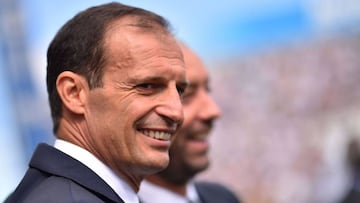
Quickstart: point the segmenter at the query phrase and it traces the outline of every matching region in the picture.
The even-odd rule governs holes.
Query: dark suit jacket
[[[40,144],[35,151],[29,165],[29,168],[22,180],[14,192],[6,199],[5,203],[69,203],[80,202],[84,203],[117,202],[124,203],[124,201],[114,192],[110,186],[105,183],[102,179],[91,170],[80,162],[51,146],[44,144]]]
[[[204,182],[196,182],[195,185],[197,192],[198,190],[199,197],[202,203],[240,203],[240,202],[234,193],[225,187],[221,185],[216,183]]]
[[[359,203],[360,201],[360,191],[355,189],[356,188],[354,188],[350,190],[346,195],[342,201],[341,199],[341,203]]]

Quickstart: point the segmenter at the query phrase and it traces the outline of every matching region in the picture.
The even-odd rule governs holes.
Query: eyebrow
[[[137,77],[131,78],[131,82],[141,82],[143,81],[148,82],[161,81],[159,82],[165,81],[169,81],[165,78],[160,76],[147,76],[139,78]],[[188,87],[190,85],[188,81],[186,80],[182,80],[184,81],[177,82],[176,84],[183,87]]]
[[[141,79],[141,80],[154,81],[162,81],[166,80],[166,78],[159,76],[146,76],[142,78]]]
[[[158,76],[146,76],[142,77],[130,77],[130,81],[134,83],[143,82],[145,81],[146,82],[163,81],[166,81],[166,79],[162,77]]]
[[[207,86],[211,85],[210,84],[210,79],[208,78],[205,80],[200,82],[198,81],[193,82],[195,81],[189,81],[188,84],[189,89],[190,87],[193,88],[200,86],[204,84]]]

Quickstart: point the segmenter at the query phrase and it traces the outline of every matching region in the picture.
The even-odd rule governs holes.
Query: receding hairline
[[[146,34],[152,35],[158,38],[159,42],[163,42],[167,38],[174,41],[174,43],[178,45],[175,37],[169,29],[167,25],[163,25],[153,20],[147,20],[142,16],[135,15],[129,14],[129,15],[114,19],[105,26],[102,42],[102,45],[104,49],[104,54],[108,51],[105,47],[109,45],[109,41],[114,35],[118,35],[124,39],[120,46],[124,46],[123,57],[127,59],[131,59],[130,55],[126,48],[129,42],[127,38],[128,35],[148,35]],[[180,46],[179,51],[181,52]],[[106,57],[107,54],[103,55]]]
[[[129,33],[138,34],[150,34],[158,37],[160,41],[162,41],[162,37],[166,36],[172,38],[176,41],[174,36],[167,26],[168,25],[164,26],[155,21],[151,20],[146,20],[143,16],[139,16],[130,14],[129,15],[114,19],[105,27],[102,42],[102,46],[106,46],[107,43],[110,36],[116,34],[121,36],[125,38]]]
[[[115,29],[124,28],[134,28],[134,31],[149,32],[149,33],[160,34],[172,35],[171,29],[168,24],[161,24],[155,20],[147,19],[146,16],[141,16],[133,14],[128,15],[113,19],[105,28],[105,36],[110,32]]]

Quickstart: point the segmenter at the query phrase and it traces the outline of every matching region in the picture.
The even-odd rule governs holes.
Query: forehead
[[[170,76],[172,75],[168,71],[175,70],[172,74],[182,73],[180,75],[185,74],[185,67],[182,53],[173,36],[169,32],[155,31],[151,31],[142,32],[139,28],[132,26],[128,26],[120,23],[110,26],[106,33],[104,40],[104,54],[106,58],[106,63],[112,67],[119,69],[134,67],[139,72],[140,70],[148,72],[155,71],[159,74],[166,74]],[[132,74],[136,74],[135,70]]]
[[[207,81],[208,79],[208,73],[203,63],[199,57],[193,52],[191,51],[187,48],[186,49],[182,48],[184,56],[184,58],[186,69],[186,74],[188,79],[190,83],[194,83],[198,82],[198,83]]]
[[[113,52],[126,54],[128,55],[135,52],[145,52],[151,55],[151,51],[159,50],[171,55],[176,58],[182,58],[182,53],[175,40],[172,34],[166,29],[157,24],[146,26],[138,23],[136,18],[131,16],[130,16],[115,20],[108,25],[105,31],[103,43],[104,52],[110,53]]]

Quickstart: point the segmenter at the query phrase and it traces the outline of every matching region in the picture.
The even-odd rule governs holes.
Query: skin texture
[[[102,79],[103,86],[91,90],[84,78],[72,72],[66,71],[59,75],[57,81],[57,89],[63,102],[63,115],[58,133],[58,137],[76,144],[88,150],[122,177],[137,191],[140,183],[144,176],[160,171],[168,165],[169,159],[168,152],[171,140],[162,140],[149,137],[149,131],[170,133],[172,140],[183,120],[183,109],[181,101],[181,95],[187,85],[183,58],[180,48],[172,36],[166,33],[141,32],[137,28],[129,26],[131,19],[123,19],[114,22],[104,35],[104,46],[106,61],[104,72]]]
[[[184,122],[170,149],[170,157],[171,157],[169,166],[158,174],[147,177],[147,180],[154,183],[167,188],[181,195],[185,195],[186,187],[186,183],[198,173],[203,171],[208,168],[210,161],[209,162],[208,152],[209,148],[208,137],[213,125],[213,121],[220,116],[220,110],[209,94],[209,83],[208,74],[206,69],[197,55],[183,44],[182,43],[181,48],[183,52],[186,66],[186,73],[189,81],[189,85],[184,94],[183,98]]]

